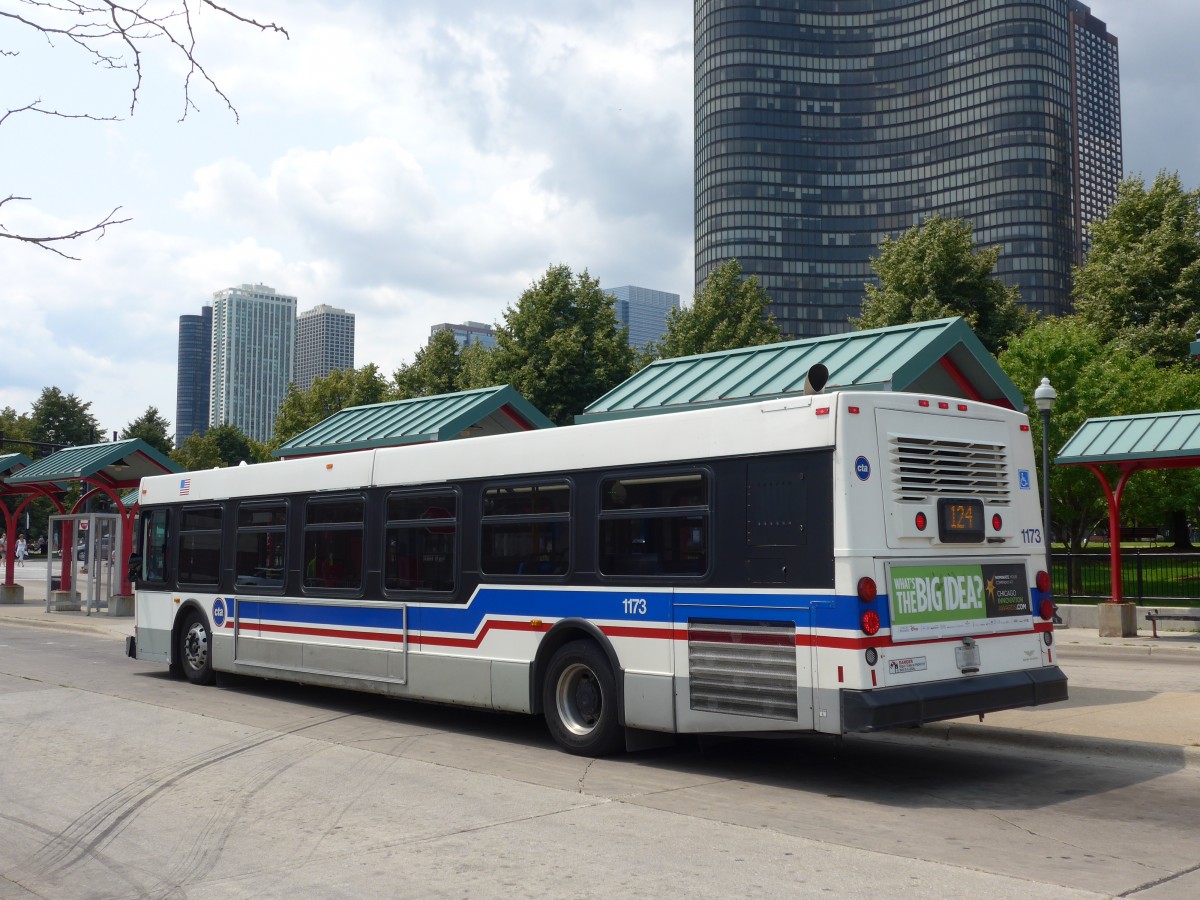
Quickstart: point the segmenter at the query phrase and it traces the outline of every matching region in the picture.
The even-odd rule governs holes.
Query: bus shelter
[[[1130,478],[1139,471],[1155,469],[1193,468],[1200,466],[1200,410],[1087,419],[1058,453],[1055,465],[1087,467],[1098,478],[1107,500],[1109,522],[1111,574],[1111,613],[1101,608],[1101,633],[1124,636],[1136,635],[1136,623],[1132,607],[1123,607],[1121,532],[1121,499]]]
[[[69,536],[69,541],[61,544],[62,565],[57,574],[53,565],[46,566],[46,611],[78,610],[82,607],[88,614],[110,604],[109,598],[121,595],[120,571],[117,564],[117,550],[122,544],[122,515],[97,512],[50,516],[48,533]],[[66,581],[72,588],[66,591],[61,588],[62,572],[70,570]]]
[[[80,522],[88,522],[88,531],[96,524],[98,534],[109,533],[109,562],[113,593],[99,599],[110,615],[132,615],[132,591],[128,573],[137,507],[136,499],[129,504],[130,491],[138,487],[143,477],[182,471],[179,466],[141,439],[131,439],[67,448],[24,466],[4,479],[6,489],[48,493],[64,491],[72,482],[80,484],[80,496],[69,511],[57,506],[64,515],[50,516],[50,537],[60,550],[57,591],[52,590],[54,575],[48,576],[48,610],[68,607],[77,595],[76,579],[82,573],[78,566]],[[109,499],[117,522],[115,526],[100,525],[101,519],[90,519],[89,502],[99,498]],[[89,546],[98,551],[102,548],[89,541]]]
[[[61,513],[63,509],[59,496],[66,489],[64,484],[32,484],[12,485],[9,480],[33,464],[33,460],[21,453],[0,454],[0,501],[0,513],[3,517],[2,528],[6,538],[3,559],[3,581],[0,585],[0,604],[14,605],[23,603],[24,587],[16,583],[14,568],[17,539],[20,532],[20,517],[35,499],[45,496]]]

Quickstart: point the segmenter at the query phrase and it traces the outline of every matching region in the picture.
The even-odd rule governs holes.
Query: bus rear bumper
[[[866,733],[1009,709],[1039,705],[1068,699],[1067,677],[1057,666],[997,674],[869,690],[842,690],[841,695],[842,733]]]

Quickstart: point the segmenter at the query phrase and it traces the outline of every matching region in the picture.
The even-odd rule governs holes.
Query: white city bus
[[[129,656],[164,663],[201,685],[227,672],[544,716],[554,739],[568,752],[596,755],[646,743],[650,733],[868,732],[1066,699],[1066,678],[1055,663],[1051,603],[1027,415],[979,402],[914,394],[843,391],[533,431],[146,478],[141,485],[136,620]]]

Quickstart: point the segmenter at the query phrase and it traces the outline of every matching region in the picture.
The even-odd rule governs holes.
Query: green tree
[[[1091,248],[1085,264],[1074,272],[1075,313],[1096,329],[1103,341],[1115,343],[1137,354],[1148,354],[1162,367],[1188,359],[1188,346],[1200,328],[1200,190],[1185,191],[1177,174],[1160,173],[1148,190],[1142,177],[1129,178],[1121,184],[1116,201],[1105,219],[1091,225]]]
[[[1033,315],[1019,305],[1019,290],[1014,286],[1007,286],[992,276],[1002,248],[976,248],[971,224],[963,220],[935,216],[910,229],[897,238],[885,237],[870,265],[880,284],[867,284],[861,316],[851,321],[857,328],[866,329],[906,324],[962,315],[990,353],[999,353],[1015,335],[1022,333],[1033,322]]]
[[[1049,377],[1058,394],[1050,421],[1049,444],[1052,456],[1088,418],[1135,414],[1193,407],[1200,390],[1200,375],[1182,368],[1158,369],[1149,357],[1132,354],[1126,349],[1105,345],[1096,330],[1075,316],[1044,319],[1014,338],[998,360],[1028,402],[1034,448],[1041,448],[1041,422],[1032,396],[1043,375]],[[1108,508],[1099,480],[1085,467],[1052,467],[1051,517],[1056,529],[1072,551],[1079,551],[1095,528],[1107,522]],[[1122,501],[1122,520],[1161,521],[1169,507],[1196,503],[1196,475],[1190,472],[1158,473],[1144,472],[1132,477]]]
[[[170,423],[162,417],[156,407],[150,405],[141,416],[127,425],[120,435],[122,439],[138,438],[144,441],[152,447],[165,455],[169,455],[173,448],[173,443],[169,435]]]
[[[644,352],[642,362],[769,344],[782,340],[781,332],[769,308],[771,299],[759,283],[756,276],[745,277],[738,260],[730,260],[712,271],[688,308],[673,309],[668,312],[666,333],[660,341],[651,343]]]
[[[431,396],[462,390],[462,363],[459,346],[453,332],[444,329],[436,332],[425,346],[418,350],[412,363],[403,366],[394,373],[397,396],[404,398]]]
[[[633,374],[634,354],[628,344],[626,329],[618,327],[613,300],[585,270],[577,276],[565,265],[550,266],[542,277],[523,292],[516,305],[507,308],[504,321],[497,330],[497,344],[477,376],[485,372],[497,383],[509,383],[556,424],[569,424],[587,405]]]
[[[248,463],[265,462],[273,458],[265,445],[250,438],[236,426],[225,424],[209,428],[203,436],[194,434],[185,439],[184,443],[171,454],[171,458],[187,470],[194,470],[235,466],[244,461]]]
[[[66,446],[91,444],[98,440],[98,422],[90,412],[91,403],[82,401],[73,394],[64,395],[58,387],[45,387],[31,409],[28,439]]]
[[[345,408],[383,402],[391,397],[389,384],[375,364],[369,364],[359,369],[335,370],[326,376],[315,378],[310,389],[302,390],[292,383],[280,406],[275,421],[271,446],[276,447]]]

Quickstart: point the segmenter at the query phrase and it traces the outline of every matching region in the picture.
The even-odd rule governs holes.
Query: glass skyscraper
[[[292,378],[295,346],[297,298],[280,294],[265,284],[245,284],[216,292],[213,296],[213,310],[209,426],[232,424],[256,441],[265,441],[272,436],[275,417]]]
[[[177,363],[177,393],[175,446],[179,447],[192,434],[204,435],[209,419],[212,317],[212,306],[204,305],[200,315],[180,315]]]
[[[1070,267],[1082,257],[1084,227],[1114,200],[1121,167],[1116,41],[1082,4],[1071,0],[695,0],[695,196],[697,289],[713,268],[734,257],[773,297],[772,310],[785,334],[814,337],[849,330],[848,317],[858,313],[879,243],[937,214],[971,221],[978,244],[1003,246],[997,274],[1005,283],[1018,285],[1024,305],[1044,313],[1065,313],[1070,307]]]
[[[296,323],[296,346],[294,383],[301,390],[309,390],[316,378],[326,376],[335,370],[354,369],[355,316],[345,310],[322,304],[300,314]]]
[[[680,306],[680,298],[678,294],[631,285],[625,285],[605,290],[614,298],[614,305],[619,325],[628,328],[628,345],[640,349],[650,342],[658,340],[666,333],[666,317],[669,310]]]

